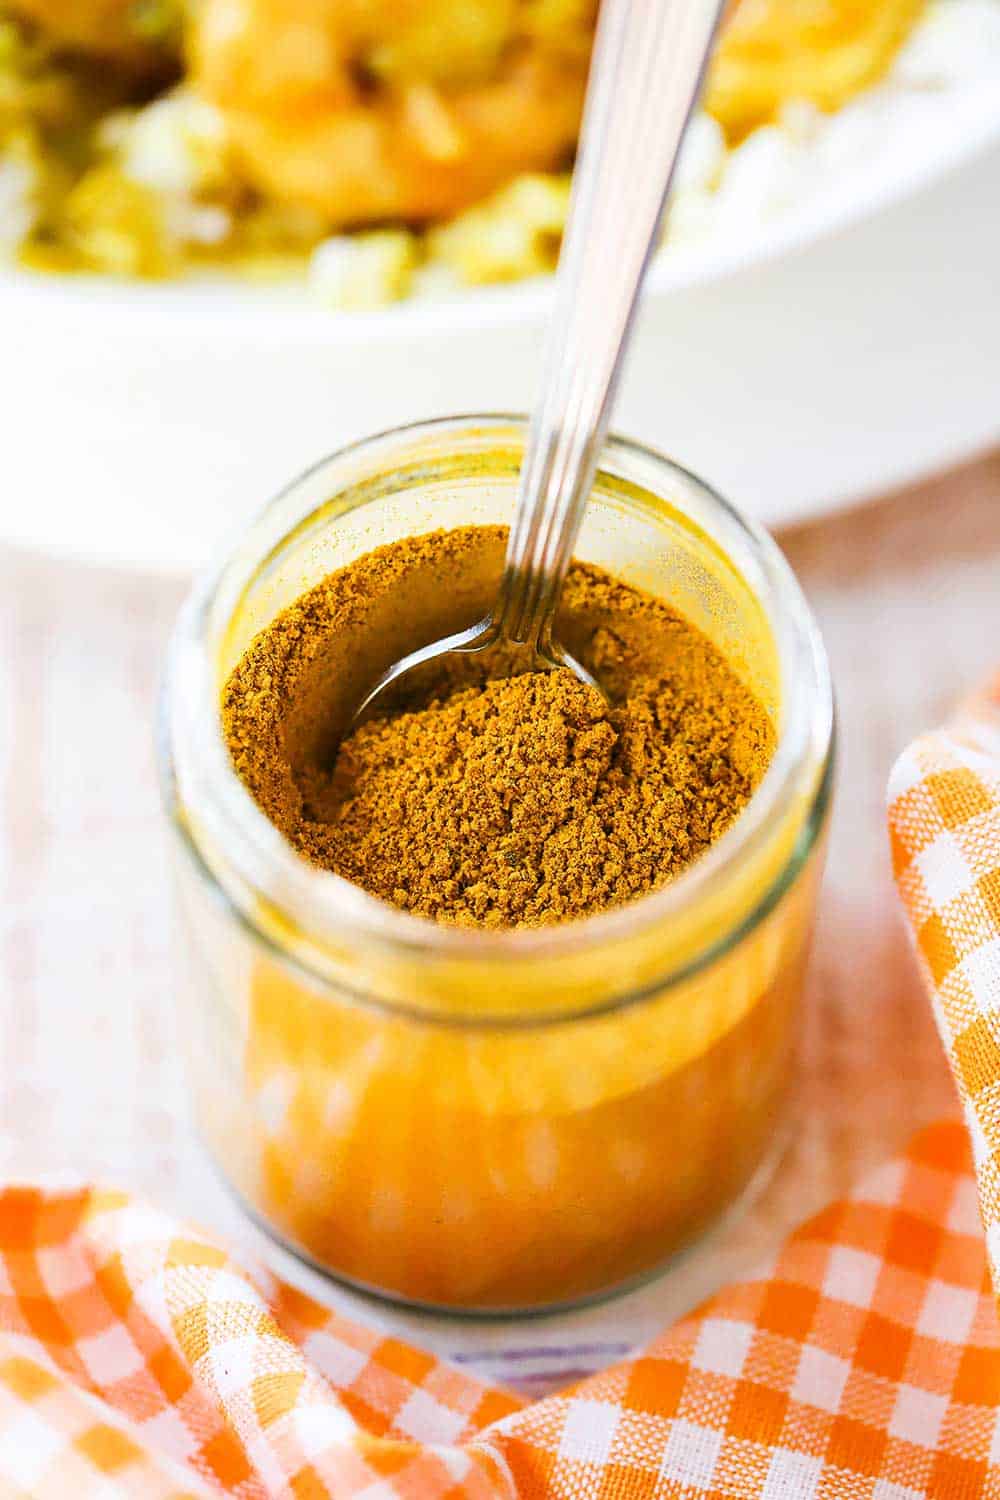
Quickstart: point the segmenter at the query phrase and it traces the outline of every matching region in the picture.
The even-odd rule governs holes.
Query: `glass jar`
[[[711,638],[772,714],[779,735],[773,761],[746,810],[710,851],[672,883],[627,906],[557,927],[493,933],[446,928],[396,910],[300,858],[261,813],[232,768],[220,729],[220,688],[250,640],[285,606],[328,573],[384,542],[442,527],[510,520],[525,430],[516,419],[468,418],[428,423],[372,438],[324,461],[289,487],[252,523],[229,557],[197,585],[178,623],[166,682],[162,764],[177,875],[184,1031],[200,1129],[217,1162],[255,1216],[289,1247],[349,1283],[411,1304],[472,1311],[515,1311],[576,1302],[644,1277],[730,1204],[767,1158],[786,1101],[829,795],[832,710],[827,664],[815,625],[792,574],[769,537],[692,475],[651,451],[623,441],[608,442],[576,554],[669,601]],[[427,638],[484,613],[495,577],[477,595],[444,589]]]

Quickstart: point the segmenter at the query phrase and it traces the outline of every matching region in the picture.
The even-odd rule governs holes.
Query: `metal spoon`
[[[400,694],[402,678],[451,653],[467,654],[502,645],[523,671],[568,668],[592,687],[600,684],[554,639],[553,621],[594,478],[638,298],[683,135],[699,85],[721,7],[720,0],[603,0],[596,36],[568,222],[558,268],[556,304],[547,339],[541,400],[533,416],[498,597],[490,614],[479,623],[412,652],[389,667],[358,705],[352,728]]]

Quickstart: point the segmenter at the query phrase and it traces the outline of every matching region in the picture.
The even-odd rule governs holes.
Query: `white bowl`
[[[775,526],[798,520],[906,481],[1000,439],[1000,297],[1000,89],[995,78],[939,98],[883,135],[879,150],[782,215],[748,224],[731,241],[670,249],[655,264],[615,426],[680,458]],[[202,561],[223,533],[307,463],[351,438],[408,420],[466,410],[522,410],[529,407],[550,289],[546,282],[483,290],[445,301],[415,301],[367,314],[334,314],[312,305],[302,291],[255,291],[222,281],[155,286],[17,275],[0,278],[0,385],[5,413],[0,537],[76,558],[157,571],[186,570]]]

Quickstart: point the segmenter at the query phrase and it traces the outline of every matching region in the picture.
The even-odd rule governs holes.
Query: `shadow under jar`
[[[233,553],[195,589],[179,620],[166,681],[162,763],[177,875],[183,1028],[200,1129],[219,1166],[258,1219],[286,1244],[335,1276],[403,1302],[473,1312],[535,1309],[588,1299],[648,1274],[731,1204],[769,1155],[787,1098],[829,795],[832,719],[830,680],[817,630],[793,576],[772,541],[693,476],[653,452],[622,441],[609,441],[575,555],[669,602],[712,640],[772,716],[778,740],[770,767],[743,814],[701,859],[670,883],[629,905],[560,926],[495,933],[446,927],[398,911],[298,857],[258,808],[231,765],[219,721],[222,685],[252,639],[278,612],[331,571],[384,543],[440,528],[510,521],[525,433],[520,421],[486,417],[438,421],[378,436],[329,458],[294,483],[253,522]],[[492,602],[500,554],[474,575],[426,593],[425,640],[470,623]],[[409,637],[396,643],[396,655],[417,645],[408,606]]]

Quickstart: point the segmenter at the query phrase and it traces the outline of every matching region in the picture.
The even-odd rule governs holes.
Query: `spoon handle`
[[[547,337],[541,397],[532,422],[507,553],[498,625],[506,638],[535,644],[548,640],[552,620],[591,489],[644,272],[649,261],[682,137],[695,99],[721,7],[720,0],[602,0],[569,215],[558,271],[555,307]]]

